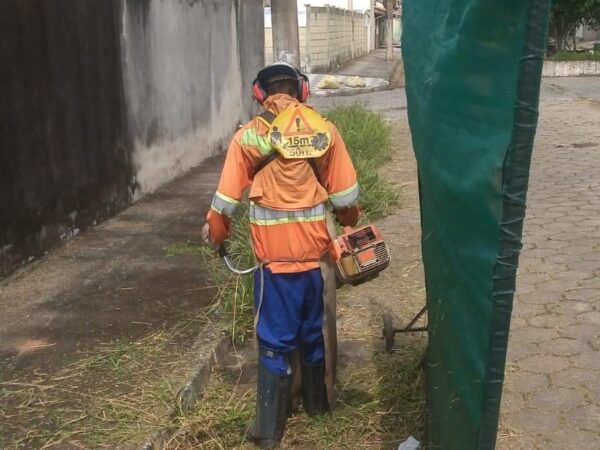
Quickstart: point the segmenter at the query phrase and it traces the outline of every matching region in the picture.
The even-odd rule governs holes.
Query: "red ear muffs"
[[[307,76],[298,72],[298,86],[297,90],[298,92],[297,99],[302,103],[306,102],[310,94],[310,89],[309,80]],[[267,92],[262,86],[258,79],[255,79],[252,86],[252,90],[253,96],[258,103],[262,105],[268,96]]]
[[[266,99],[268,95],[266,91],[263,88],[257,78],[253,83],[252,89],[253,95],[255,99],[258,103],[262,105]]]
[[[302,74],[299,74],[298,95],[297,97],[300,102],[305,103],[307,100],[310,94],[310,86],[309,82],[308,77]]]

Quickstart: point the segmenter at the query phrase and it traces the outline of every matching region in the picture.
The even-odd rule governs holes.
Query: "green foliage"
[[[600,0],[554,0],[552,6],[552,15],[561,15],[573,22],[581,22],[583,21],[593,26],[600,21]]]
[[[553,0],[552,10],[551,25],[556,40],[557,50],[562,52],[567,46],[567,38],[574,33],[577,26],[581,24],[585,24],[592,27],[600,27],[600,0]]]
[[[203,255],[204,265],[209,268],[213,281],[219,288],[218,299],[226,315],[226,326],[235,342],[243,342],[250,335],[253,325],[253,277],[249,275],[237,275],[230,272],[226,267],[221,259],[215,257],[214,252],[205,247]],[[232,233],[226,244],[230,258],[236,267],[243,269],[249,268],[257,264],[254,255],[250,242],[248,230],[249,226],[248,213],[248,202],[244,201],[240,204],[233,221],[233,228]]]

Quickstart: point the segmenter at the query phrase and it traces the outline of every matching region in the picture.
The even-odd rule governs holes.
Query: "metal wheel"
[[[383,313],[383,335],[385,342],[385,351],[391,354],[395,341],[395,331],[393,325],[393,320],[391,314],[387,313]]]

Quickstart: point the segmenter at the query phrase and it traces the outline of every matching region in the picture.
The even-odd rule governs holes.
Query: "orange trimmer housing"
[[[344,227],[344,233],[336,238],[331,245],[331,256],[336,265],[338,280],[345,284],[359,284],[376,276],[389,265],[391,259],[389,249],[377,227],[372,224],[355,229],[350,227]]]

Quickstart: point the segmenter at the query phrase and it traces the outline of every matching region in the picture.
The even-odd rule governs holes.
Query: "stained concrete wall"
[[[54,244],[107,217],[195,165],[224,146],[238,123],[248,119],[254,108],[249,94],[251,80],[264,61],[263,1],[255,0],[3,0],[0,4],[0,189],[0,276],[7,273],[22,261],[42,254]]]

